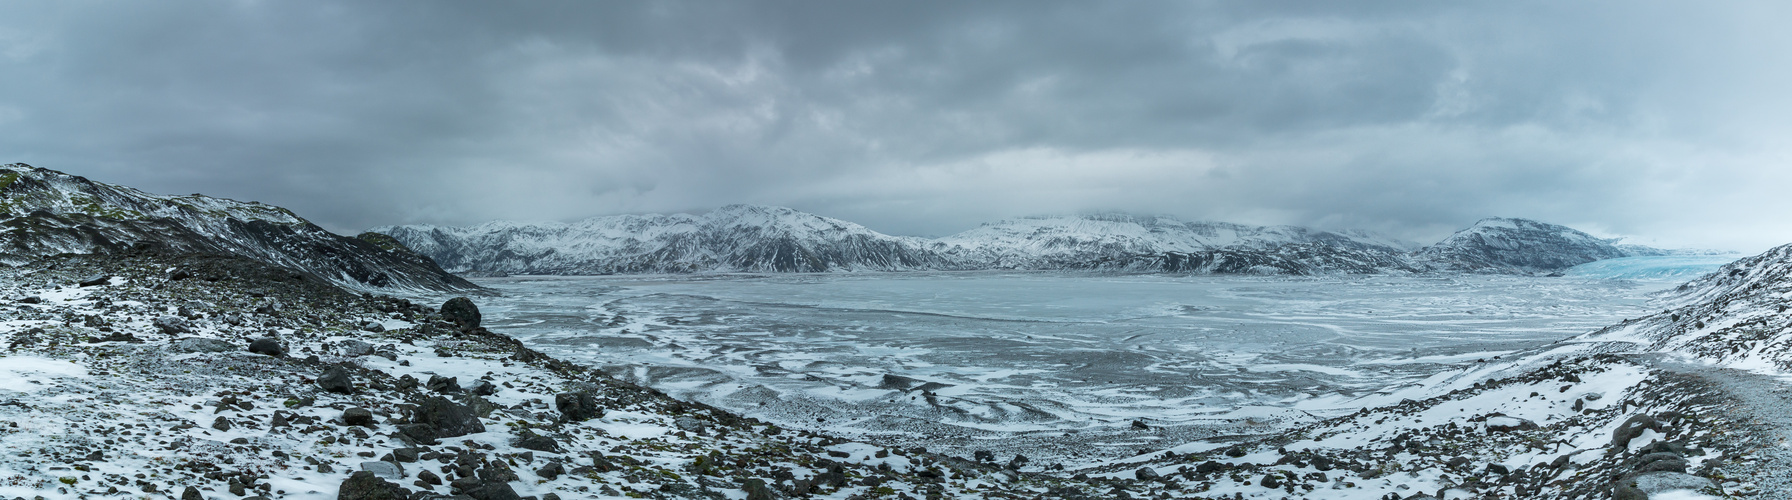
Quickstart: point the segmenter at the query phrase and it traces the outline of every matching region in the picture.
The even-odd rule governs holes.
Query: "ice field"
[[[1574,271],[1557,278],[1498,276],[1349,276],[1304,278],[1217,276],[1115,276],[1054,273],[929,273],[491,278],[478,281],[505,293],[482,307],[493,330],[517,337],[550,354],[604,368],[621,378],[788,426],[821,428],[898,443],[957,450],[992,449],[1070,463],[1163,448],[1207,437],[1258,432],[1288,423],[1351,412],[1384,394],[1438,373],[1588,331],[1645,313],[1651,294],[1688,279],[1693,263],[1664,261]],[[1635,280],[1630,272],[1654,268]]]

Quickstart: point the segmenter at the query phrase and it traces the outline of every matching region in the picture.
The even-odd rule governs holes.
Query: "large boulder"
[[[284,356],[285,350],[276,338],[270,337],[262,337],[252,342],[249,346],[248,351],[252,353],[278,357]]]
[[[556,395],[556,408],[561,412],[563,421],[578,422],[602,417],[604,413],[603,408],[599,407],[595,397],[590,391],[576,391]]]
[[[487,431],[472,408],[441,397],[431,396],[421,402],[412,417],[413,423],[428,425],[435,430],[435,437],[439,438],[460,436]]]
[[[445,302],[441,307],[440,312],[444,319],[456,324],[463,330],[473,330],[480,327],[481,315],[476,305],[469,299],[465,297],[456,297]]]
[[[365,471],[360,471],[354,473],[339,486],[338,500],[405,500],[409,498],[409,492],[400,485],[382,479],[373,472]]]
[[[345,394],[354,393],[354,388],[351,377],[347,370],[339,365],[329,367],[322,375],[320,375],[316,380],[317,385],[326,391]]]

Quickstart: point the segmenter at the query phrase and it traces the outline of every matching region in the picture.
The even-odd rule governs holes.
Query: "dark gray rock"
[[[496,392],[496,386],[487,380],[480,379],[474,381],[471,385],[466,388],[467,391],[480,396],[490,396]]]
[[[1135,478],[1141,481],[1149,481],[1159,479],[1160,475],[1151,467],[1143,467],[1135,471]]]
[[[175,341],[170,345],[170,349],[177,352],[228,352],[238,348],[229,342],[221,340],[208,338],[185,338]]]
[[[457,325],[463,330],[473,330],[479,328],[482,319],[481,314],[476,305],[469,299],[465,297],[456,297],[445,302],[441,307],[440,311],[443,318]]]
[[[519,496],[508,483],[497,481],[479,481],[462,488],[462,494],[477,500],[520,500]]]
[[[555,479],[560,475],[565,473],[565,468],[560,462],[551,462],[545,466],[536,470],[536,474],[541,477],[551,480]]]
[[[204,499],[201,493],[196,487],[188,486],[181,495],[181,500],[204,500]]]
[[[1492,432],[1511,432],[1535,430],[1540,428],[1538,424],[1531,420],[1501,415],[1494,415],[1486,419],[1487,429]]]
[[[252,353],[278,357],[284,356],[285,350],[277,339],[270,337],[264,337],[255,340],[249,346],[248,351]]]
[[[82,280],[77,284],[81,287],[86,287],[106,285],[110,284],[111,276],[107,275],[95,275]]]
[[[153,325],[165,334],[174,334],[189,333],[191,330],[187,320],[178,316],[167,315],[159,317],[153,321]]]
[[[343,342],[341,346],[341,352],[346,357],[357,357],[371,355],[374,351],[373,346],[365,342],[351,339]]]
[[[485,432],[485,428],[471,408],[440,397],[432,396],[423,400],[415,411],[412,421],[419,424],[426,424],[434,428],[437,438],[456,437],[479,432]]]
[[[407,500],[410,496],[408,491],[400,485],[386,481],[374,473],[366,471],[360,471],[354,473],[340,485],[338,492],[338,500]]]
[[[356,426],[372,427],[376,425],[374,417],[370,410],[360,407],[352,407],[345,410],[341,416],[342,422],[347,425]]]
[[[524,429],[515,440],[513,445],[521,448],[538,451],[559,453],[562,450],[558,443],[550,437],[537,434]]]
[[[410,448],[398,448],[393,450],[392,454],[395,460],[402,463],[407,463],[418,462],[420,455],[426,450],[422,448],[408,447]]]
[[[220,431],[228,431],[232,428],[232,424],[224,417],[220,416],[215,419],[211,427]]]
[[[401,479],[405,477],[403,469],[396,462],[382,461],[369,461],[360,463],[361,471],[370,472],[382,478],[391,479]]]
[[[461,392],[462,388],[458,384],[457,377],[444,377],[437,375],[431,375],[424,387],[430,390],[439,393],[452,393]]]
[[[771,491],[767,486],[764,480],[756,478],[746,480],[741,489],[747,493],[747,500],[772,500],[775,498]]]
[[[351,377],[346,369],[340,366],[332,366],[317,378],[316,382],[318,386],[326,391],[345,394],[353,393],[355,389]]]
[[[566,421],[578,422],[602,417],[605,411],[597,405],[595,396],[589,391],[578,391],[567,393],[556,394],[556,409],[562,413],[562,419]]]

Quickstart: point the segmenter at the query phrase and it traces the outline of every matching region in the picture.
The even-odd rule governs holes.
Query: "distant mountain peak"
[[[1569,227],[1520,218],[1489,217],[1483,219],[1418,252],[1418,258],[1446,270],[1478,272],[1512,272],[1529,273],[1561,271],[1577,265],[1604,259],[1653,254],[1658,251],[1644,247],[1619,247],[1614,240],[1603,239]]]

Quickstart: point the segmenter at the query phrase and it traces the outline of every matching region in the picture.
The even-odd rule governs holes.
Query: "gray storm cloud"
[[[1427,242],[1487,215],[1529,217],[1662,245],[1753,250],[1792,241],[1786,162],[1792,35],[1772,23],[1788,14],[1779,3],[1562,2],[1436,3],[1402,2],[526,2],[273,2],[12,4],[0,8],[0,159],[19,161],[164,193],[200,193],[280,204],[338,232],[402,223],[469,224],[492,219],[565,220],[612,213],[703,210],[735,202],[781,205],[855,221],[894,234],[941,235],[1007,216],[1113,210],[1250,223],[1372,229]]]

